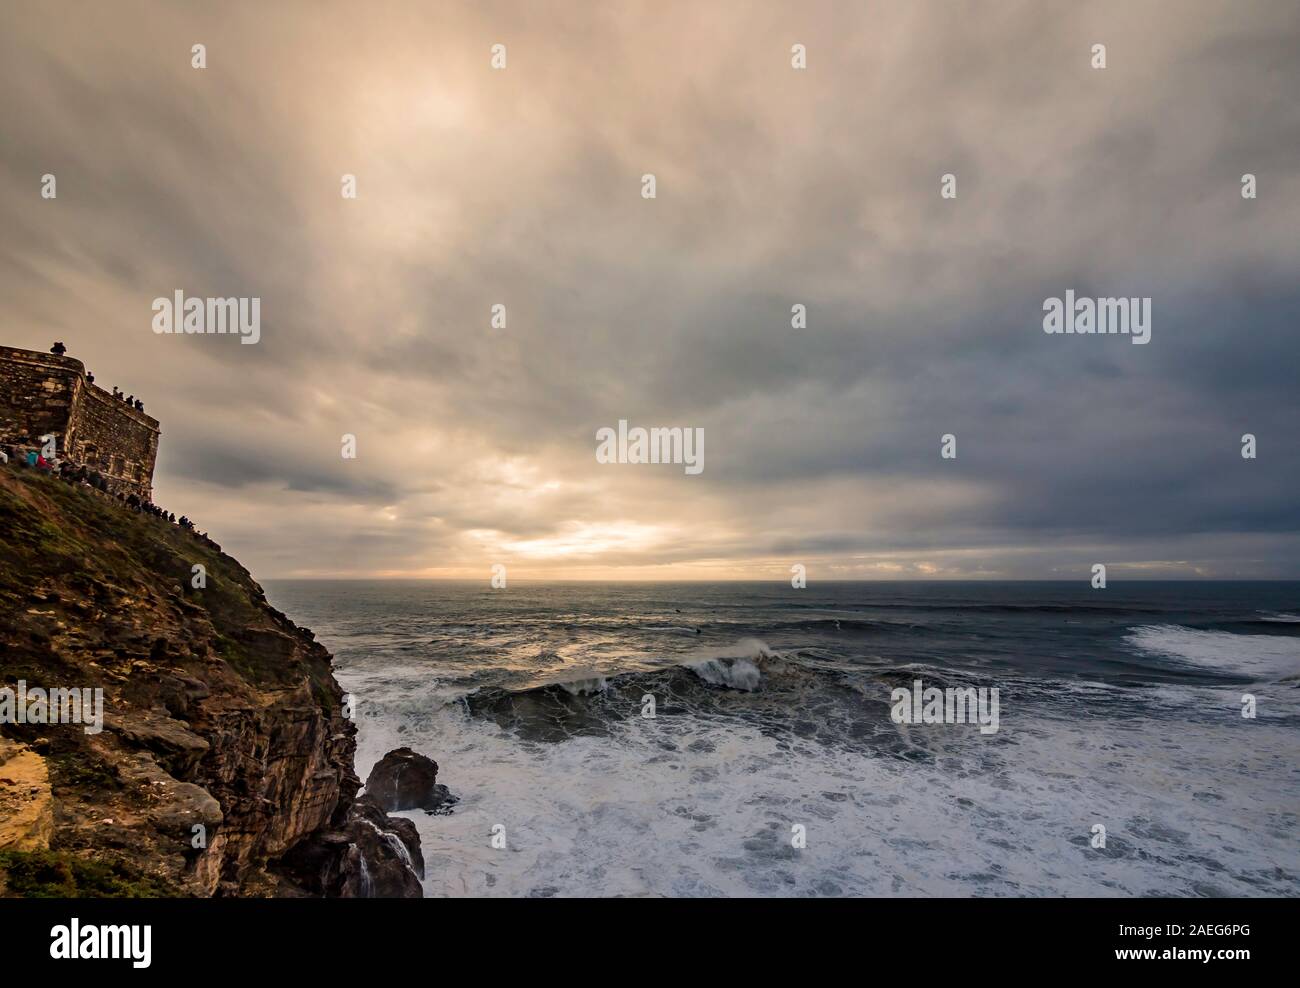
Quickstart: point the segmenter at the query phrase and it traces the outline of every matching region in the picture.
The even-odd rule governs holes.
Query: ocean
[[[337,680],[354,698],[360,777],[389,749],[406,745],[435,759],[458,802],[449,814],[401,813],[419,828],[427,866],[425,892],[432,896],[1295,896],[1300,885],[1300,583],[1224,582],[1024,583],[811,583],[805,590],[778,583],[525,583],[494,589],[482,582],[267,581],[267,596],[334,653]],[[972,723],[898,723],[891,715],[893,690],[927,687],[998,689],[997,731]]]

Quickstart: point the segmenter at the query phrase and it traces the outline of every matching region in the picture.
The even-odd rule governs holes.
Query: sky
[[[787,579],[796,563],[813,579],[1088,579],[1097,562],[1114,578],[1300,579],[1300,325],[1300,7],[1292,2],[853,2],[71,3],[6,0],[0,17],[0,344],[44,350],[57,338],[106,385],[137,395],[162,423],[155,501],[194,520],[259,577],[489,577],[495,564],[521,579]],[[1066,294],[1151,298],[1151,339],[1044,333],[1043,301]],[[155,334],[152,301],[180,290],[193,297],[260,297],[260,337]],[[596,432],[619,424],[704,430],[704,467],[598,462]],[[1255,175],[1256,199],[1242,197],[1242,175]],[[1243,434],[1256,436],[1256,458],[1241,456]],[[356,199],[342,196],[342,175],[356,176]],[[56,198],[41,197],[44,174],[56,176]],[[793,305],[806,305],[807,326],[792,327]]]

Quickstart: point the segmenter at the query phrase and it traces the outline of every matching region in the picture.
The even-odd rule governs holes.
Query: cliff
[[[0,466],[0,722],[0,831],[0,895],[419,895],[423,867],[413,824],[391,818],[357,794],[354,735],[326,649],[269,604],[248,571],[214,545],[158,516],[137,513],[97,491],[11,464]],[[53,695],[42,713],[39,690],[79,690],[82,723],[15,723],[49,718]],[[95,689],[102,689],[102,731],[89,724]],[[205,586],[193,587],[195,565],[205,567]]]

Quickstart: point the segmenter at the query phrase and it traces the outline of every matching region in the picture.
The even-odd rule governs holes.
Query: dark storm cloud
[[[177,477],[210,483],[221,488],[241,489],[253,485],[273,482],[290,491],[328,493],[387,504],[397,496],[397,491],[387,480],[368,473],[340,471],[322,457],[310,461],[291,450],[272,450],[266,446],[247,443],[239,445],[220,440],[211,441],[197,440],[185,445],[169,458],[167,466]]]
[[[801,560],[829,575],[1070,575],[1104,559],[1139,575],[1298,576],[1296,322],[1300,260],[1300,16],[1289,3],[934,4],[470,5],[433,9],[421,4],[10,6],[1,13],[0,278],[5,343],[42,348],[61,337],[104,381],[141,395],[163,422],[159,499],[191,514],[266,575],[349,573],[481,575],[498,560],[544,575],[778,576]],[[149,302],[175,291],[262,297],[263,342],[151,334]],[[705,428],[706,472],[595,464],[595,430],[619,421]],[[1066,292],[1153,298],[1153,341],[1046,336],[1042,300]],[[489,70],[488,47],[508,44],[509,69]],[[58,175],[58,200],[39,199],[40,174]],[[793,42],[808,45],[808,71],[788,68]],[[1242,173],[1258,175],[1260,199],[1240,198]],[[1242,433],[1259,436],[1259,459],[1239,457]],[[958,460],[938,457],[943,433],[958,435]],[[189,68],[191,44],[208,45],[208,69]],[[940,199],[939,176],[957,175],[958,199]],[[1089,48],[1108,44],[1108,68],[1089,68]],[[339,197],[342,174],[358,176],[359,199]],[[658,176],[658,199],[639,197],[642,173]],[[793,303],[808,305],[808,328],[790,328]],[[342,434],[357,436],[358,459],[339,456]],[[493,304],[507,305],[507,329],[488,325]]]

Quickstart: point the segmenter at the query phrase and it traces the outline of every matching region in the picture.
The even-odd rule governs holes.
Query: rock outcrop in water
[[[418,833],[410,820],[389,817],[376,802],[363,795],[355,800],[342,827],[321,832],[292,849],[281,864],[298,886],[314,894],[330,897],[361,897],[412,898],[421,896],[424,867]]]
[[[423,866],[414,827],[355,797],[360,786],[353,765],[355,727],[343,716],[341,691],[332,674],[330,653],[270,604],[246,570],[212,543],[157,517],[130,511],[101,492],[0,464],[0,714],[5,700],[29,722],[0,723],[0,895],[419,895]],[[43,723],[50,709],[33,690],[102,691],[102,731],[79,723]]]
[[[421,809],[432,812],[448,807],[456,801],[446,786],[437,783],[438,766],[435,761],[405,746],[389,752],[372,769],[367,779],[365,793],[386,811]]]

